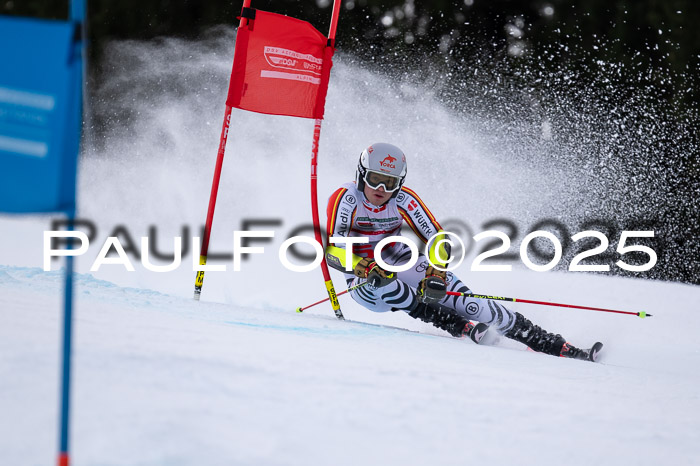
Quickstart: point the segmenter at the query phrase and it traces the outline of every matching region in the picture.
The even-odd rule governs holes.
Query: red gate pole
[[[311,186],[311,204],[315,237],[318,243],[323,247],[323,242],[321,234],[318,209],[317,180],[317,167],[318,151],[322,120],[320,117],[315,120],[312,146],[311,167],[311,174],[310,178]],[[332,17],[329,34],[327,47],[330,47],[330,53],[326,53],[324,59],[324,67],[326,71],[323,78],[327,79],[330,72],[330,63],[328,63],[332,58],[335,42],[335,36],[336,32],[341,0],[334,0]],[[327,292],[335,314],[338,319],[344,319],[329,271],[324,253],[321,263],[322,272]],[[323,97],[325,106],[325,94]],[[326,80],[325,84],[327,87],[328,83]]]
[[[232,106],[226,105],[225,113],[215,169],[212,184],[206,222],[201,246],[199,263],[200,267],[196,275],[194,294],[194,299],[199,301],[203,284],[205,268],[207,257],[210,236],[217,196],[220,178],[230,125]],[[251,0],[244,0],[243,4],[243,8],[250,7]],[[241,16],[239,27],[243,27],[243,22],[247,20]]]
[[[317,167],[318,145],[319,143],[322,119],[316,119],[315,121],[312,148],[311,169],[311,196],[313,223],[315,237],[318,243],[323,247],[322,237],[320,228],[318,208],[317,183]],[[321,264],[322,272],[327,292],[335,314],[338,319],[344,319],[329,271],[324,252]]]

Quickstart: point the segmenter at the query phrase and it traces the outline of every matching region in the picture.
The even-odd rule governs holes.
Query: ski
[[[466,328],[467,331],[466,334],[473,342],[477,344],[481,344],[482,340],[487,334],[489,330],[489,326],[487,324],[479,322],[469,321]],[[487,343],[484,341],[485,345]]]
[[[497,331],[492,331],[489,325],[482,322],[469,321],[463,335],[463,339],[469,339],[476,344],[483,346],[498,346],[502,336]],[[593,362],[599,362],[599,354],[604,346],[601,342],[596,342],[590,349],[578,349],[566,343],[567,348],[572,348],[560,356],[580,360],[587,360]],[[348,323],[392,331],[393,330],[431,337],[436,337],[453,339],[460,339],[449,335],[440,335],[424,333],[420,331],[382,324],[378,324],[352,320],[347,320]],[[525,345],[523,350],[541,354],[546,354],[535,351]],[[516,348],[506,348],[513,350]]]
[[[600,353],[604,345],[600,342],[596,342],[591,348],[589,351],[590,356],[589,360],[593,362],[598,362],[599,357],[599,353]]]
[[[598,362],[599,355],[604,345],[600,342],[596,342],[591,348],[587,349],[580,349],[572,347],[566,342],[562,351],[561,357],[567,357],[580,360],[585,360],[593,362]]]

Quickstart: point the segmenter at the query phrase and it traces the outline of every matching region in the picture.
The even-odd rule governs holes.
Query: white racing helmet
[[[407,167],[405,155],[399,148],[393,145],[385,143],[377,143],[368,147],[361,153],[356,173],[356,183],[360,191],[364,191],[365,184],[376,190],[381,186],[387,192],[393,192],[392,197],[396,197],[404,182],[407,172]]]

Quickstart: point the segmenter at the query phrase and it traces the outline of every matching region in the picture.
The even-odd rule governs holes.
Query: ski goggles
[[[365,183],[372,189],[379,189],[379,187],[383,187],[386,192],[393,192],[400,188],[400,178],[395,176],[385,174],[368,170],[365,175],[364,178]]]

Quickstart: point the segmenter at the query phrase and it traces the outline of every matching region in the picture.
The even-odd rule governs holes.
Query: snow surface
[[[605,277],[585,277],[556,274],[550,285],[561,290],[556,296],[582,302],[590,293],[574,289],[614,289],[614,296],[593,303],[653,310],[656,316],[647,320],[573,311],[547,311],[551,327],[587,342],[600,337],[607,345],[601,365],[551,357],[508,347],[486,347],[447,337],[335,320],[328,308],[300,315],[289,308],[239,306],[200,301],[144,289],[120,287],[83,273],[77,278],[72,439],[74,464],[248,464],[252,465],[359,464],[695,464],[698,459],[700,352],[695,336],[700,320],[696,307],[700,294],[696,287]],[[51,463],[56,445],[61,274],[33,268],[1,266],[0,271],[0,361],[1,463],[14,465]],[[385,324],[410,327],[411,319],[404,315],[382,315]],[[541,282],[541,276],[516,272],[519,281]],[[529,306],[517,308],[534,318]]]
[[[530,353],[512,341],[491,348],[452,338],[401,313],[373,314],[343,296],[340,300],[348,322],[337,321],[326,304],[297,315],[293,309],[325,297],[320,270],[295,274],[280,266],[276,249],[295,227],[309,222],[308,181],[312,121],[235,112],[212,234],[211,251],[232,252],[232,230],[241,230],[243,219],[280,219],[280,227],[254,227],[273,230],[276,238],[235,273],[229,260],[227,273],[207,272],[201,303],[192,301],[191,250],[175,272],[149,273],[131,256],[136,272],[112,264],[90,273],[90,268],[107,236],[123,225],[136,242],[154,225],[160,251],[172,251],[172,237],[182,235],[184,225],[192,236],[204,222],[233,50],[229,36],[212,45],[165,41],[155,44],[119,43],[110,57],[119,64],[94,105],[115,119],[103,140],[89,139],[80,166],[80,217],[90,219],[98,228],[87,254],[77,260],[71,453],[75,465],[116,465],[503,464],[632,465],[697,464],[700,453],[700,346],[698,342],[700,287],[582,273],[534,273],[514,261],[512,273],[470,273],[473,250],[457,273],[475,292],[652,313],[650,318],[514,304],[510,307],[582,347],[600,339],[606,344],[600,365]],[[367,144],[383,140],[401,145],[409,155],[408,185],[419,192],[438,218],[459,216],[475,227],[493,217],[510,216],[528,222],[560,209],[559,200],[576,205],[575,187],[541,175],[536,166],[514,166],[479,144],[470,125],[439,104],[427,90],[394,83],[341,61],[334,67],[320,147],[319,184],[321,206],[333,189],[353,176],[357,155]],[[42,271],[42,235],[52,217],[0,217],[0,465],[51,464],[57,448],[62,276],[56,259],[50,272]],[[337,291],[345,288],[340,276],[334,275]],[[433,189],[438,180],[450,196]]]

